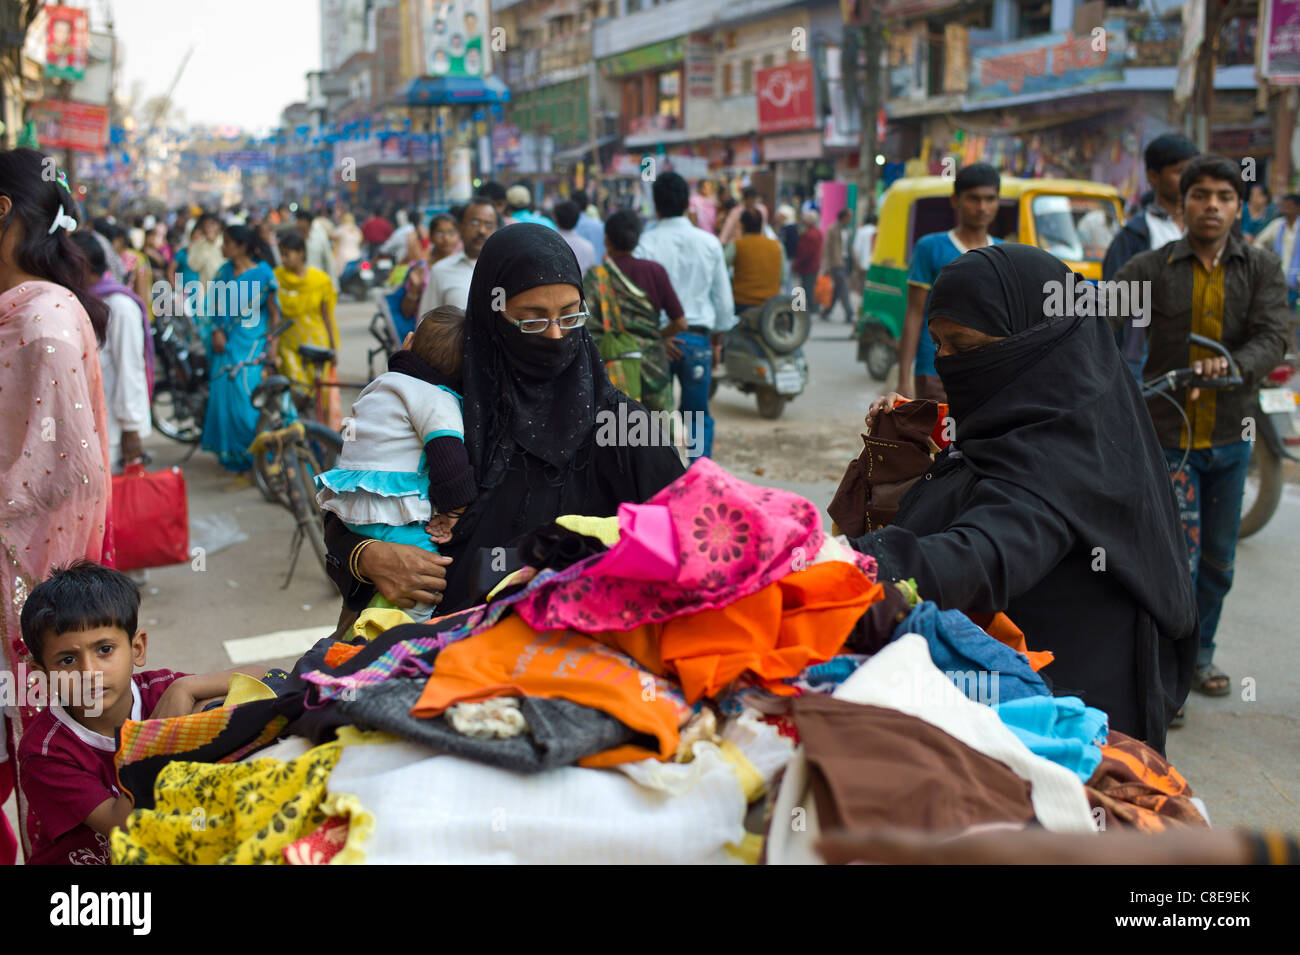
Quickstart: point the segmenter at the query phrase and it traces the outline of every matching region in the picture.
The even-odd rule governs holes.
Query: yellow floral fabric
[[[328,817],[324,807],[327,781],[342,752],[343,742],[335,739],[289,761],[266,758],[246,763],[216,764],[181,761],[171,763],[160,772],[155,785],[156,809],[133,811],[125,827],[114,830],[111,837],[113,864],[283,864],[283,848],[314,832]]]

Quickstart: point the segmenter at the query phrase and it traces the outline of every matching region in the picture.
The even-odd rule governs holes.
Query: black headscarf
[[[1047,317],[1044,306],[1052,282],[1068,292],[1070,269],[1054,256],[1030,246],[1006,244],[975,249],[945,266],[932,287],[929,302],[930,318],[941,317],[1005,340],[935,361],[956,423],[956,445],[972,472],[981,478],[1001,480],[1038,497],[1062,515],[1084,545],[1104,548],[1106,570],[1149,612],[1166,639],[1182,639],[1196,626],[1195,596],[1168,466],[1136,384],[1122,360],[1105,319],[1089,316]],[[1075,289],[1086,281],[1074,274]]]
[[[579,451],[594,437],[596,411],[618,403],[618,394],[606,374],[596,345],[586,327],[571,331],[558,341],[539,334],[524,334],[494,307],[520,292],[546,284],[570,284],[582,295],[582,274],[571,247],[555,230],[537,223],[516,223],[495,232],[484,245],[475,266],[468,297],[463,380],[465,439],[480,488],[493,487],[500,483],[505,465],[517,445],[561,472],[573,467]]]

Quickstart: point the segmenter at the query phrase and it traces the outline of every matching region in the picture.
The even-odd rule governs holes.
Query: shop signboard
[[[709,174],[709,162],[706,156],[668,155],[665,164],[667,169],[676,173],[689,180],[694,180],[707,178]]]
[[[680,36],[672,39],[638,48],[606,58],[601,61],[601,67],[607,76],[623,76],[647,71],[653,69],[678,63],[684,59],[686,46],[686,36]]]
[[[44,149],[65,149],[102,154],[108,138],[109,117],[107,106],[62,100],[43,100],[29,106],[29,117],[37,126],[39,141]]]
[[[788,136],[765,137],[762,142],[762,154],[764,163],[789,160],[815,159],[821,157],[823,149],[822,135],[817,130]]]
[[[1300,85],[1300,0],[1264,0],[1267,5],[1264,39],[1261,48],[1263,60],[1261,72],[1271,83],[1278,85]]]
[[[1105,26],[1105,35],[1076,35],[1071,32],[1049,34],[1015,42],[972,49],[967,102],[982,102],[1027,95],[1058,94],[1104,83],[1122,81],[1125,60],[1124,21],[1114,19]]]
[[[687,94],[689,99],[713,98],[716,94],[716,64],[712,39],[709,33],[688,35],[685,48],[685,67]]]
[[[87,63],[89,36],[89,18],[87,10],[60,5],[46,5],[45,10],[47,19],[46,48],[46,75],[55,79],[79,81],[84,77]]]
[[[491,73],[490,22],[486,0],[460,0],[454,3],[443,0],[422,0],[419,6],[425,75],[439,77],[480,77]]]
[[[755,78],[758,105],[759,133],[763,134],[816,128],[817,120],[813,63],[809,58],[784,65],[756,71]]]

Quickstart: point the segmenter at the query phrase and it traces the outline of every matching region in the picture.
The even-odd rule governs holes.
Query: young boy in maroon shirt
[[[145,664],[147,633],[137,630],[139,590],[130,577],[83,559],[53,573],[33,590],[20,613],[23,639],[51,687],[76,685],[81,691],[63,694],[70,698],[59,701],[51,690],[49,704],[28,726],[18,748],[18,778],[27,802],[27,829],[32,851],[28,864],[109,864],[109,832],[125,823],[133,805],[118,788],[115,769],[116,733],[126,720],[169,718],[196,712],[207,700],[224,696],[232,672],[262,673],[257,667],[193,676],[168,670],[136,671]]]

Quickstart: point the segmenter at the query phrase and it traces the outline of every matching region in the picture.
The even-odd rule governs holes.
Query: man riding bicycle
[[[1286,286],[1275,254],[1247,244],[1231,232],[1246,194],[1237,164],[1230,160],[1205,154],[1188,162],[1180,181],[1185,236],[1158,249],[1139,253],[1114,275],[1116,283],[1143,282],[1150,293],[1130,294],[1130,301],[1150,301],[1148,315],[1133,317],[1136,328],[1144,325],[1149,349],[1144,377],[1151,378],[1189,364],[1206,380],[1227,374],[1227,358],[1206,358],[1202,349],[1189,347],[1190,332],[1224,343],[1239,368],[1243,384],[1231,389],[1191,387],[1172,401],[1148,401],[1148,408],[1175,483],[1196,591],[1200,623],[1200,645],[1192,688],[1218,697],[1230,693],[1230,678],[1213,664],[1214,640],[1224,598],[1231,586],[1243,494],[1254,435],[1259,385],[1284,355],[1287,329]],[[1110,316],[1117,333],[1129,316]]]

